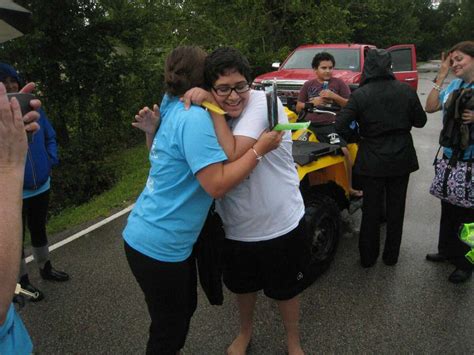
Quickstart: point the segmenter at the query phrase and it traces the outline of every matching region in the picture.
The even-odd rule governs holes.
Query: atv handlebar
[[[338,106],[329,105],[327,106],[316,106],[312,103],[310,102],[306,102],[304,108],[305,112],[316,113],[325,113],[333,115],[336,115],[339,110],[342,109]]]

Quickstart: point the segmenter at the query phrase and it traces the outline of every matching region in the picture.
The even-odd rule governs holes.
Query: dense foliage
[[[438,8],[432,8],[430,0],[318,0],[236,0],[228,2],[216,0],[17,0],[18,3],[33,11],[32,31],[27,35],[2,45],[0,60],[10,63],[17,67],[26,79],[36,81],[39,87],[38,93],[57,132],[60,146],[61,166],[56,169],[53,187],[55,209],[83,202],[114,184],[116,175],[108,158],[112,152],[140,142],[143,136],[131,128],[130,122],[138,108],[160,101],[162,93],[162,71],[164,58],[171,48],[183,44],[196,44],[208,50],[225,45],[237,47],[247,55],[253,66],[255,75],[269,70],[272,62],[284,59],[290,51],[300,44],[349,42],[376,44],[379,48],[399,43],[413,43],[417,45],[419,59],[438,57],[440,51],[461,40],[474,38],[472,22],[474,15],[474,2],[469,0],[457,2],[442,2]]]

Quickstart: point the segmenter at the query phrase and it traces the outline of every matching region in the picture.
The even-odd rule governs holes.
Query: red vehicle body
[[[282,64],[274,62],[272,66],[278,68],[278,70],[258,76],[254,81],[252,85],[254,89],[262,89],[266,82],[270,82],[276,80],[278,89],[278,94],[283,103],[293,110],[299,92],[305,81],[315,78],[314,70],[310,67],[313,58],[316,53],[325,51],[331,53],[335,58],[336,64],[333,73],[334,77],[340,78],[350,86],[352,90],[358,87],[360,81],[365,58],[364,54],[367,49],[376,47],[372,45],[360,44],[313,44],[300,46],[293,51]],[[386,49],[392,53],[393,69],[395,75],[398,80],[408,83],[416,90],[418,83],[418,75],[416,67],[416,52],[414,44],[396,45]]]

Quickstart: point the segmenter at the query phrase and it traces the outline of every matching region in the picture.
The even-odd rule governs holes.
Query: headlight
[[[258,90],[264,90],[264,87],[261,83],[253,82],[251,86],[253,88],[251,89]]]

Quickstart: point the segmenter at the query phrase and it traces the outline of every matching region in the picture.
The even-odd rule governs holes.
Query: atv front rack
[[[303,166],[308,164],[316,160],[320,157],[330,155],[337,155],[341,154],[340,146],[335,144],[322,143],[318,142],[298,141],[293,141],[293,159],[298,165]]]

